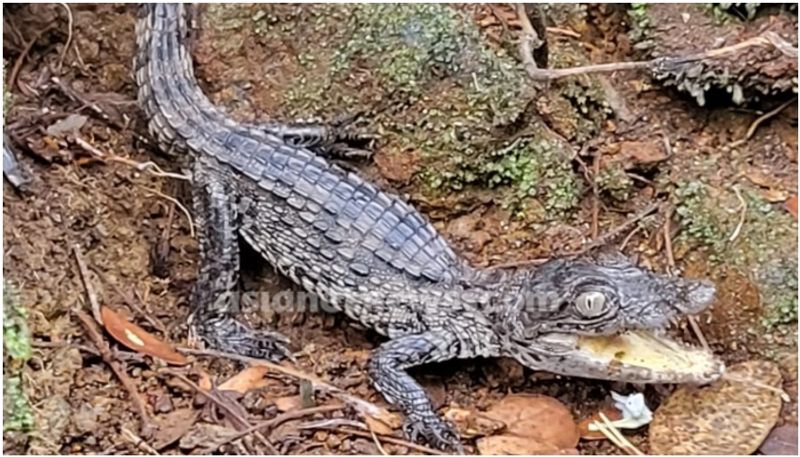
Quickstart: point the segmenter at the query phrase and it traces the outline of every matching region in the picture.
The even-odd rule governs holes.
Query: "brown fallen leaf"
[[[677,390],[661,404],[655,412],[648,432],[651,452],[655,454],[748,455],[756,451],[777,421],[782,405],[780,393],[764,388],[763,385],[780,388],[782,381],[779,369],[774,363],[765,361],[748,361],[728,367],[725,376],[738,381],[722,379],[707,387],[686,386]]]
[[[448,421],[455,425],[457,431],[460,437],[465,438],[472,438],[493,435],[501,431],[506,428],[506,424],[499,420],[493,419],[473,409],[467,409],[454,407],[450,407],[445,411],[444,416]]]
[[[176,351],[171,345],[157,338],[139,326],[127,320],[120,314],[106,306],[101,306],[101,315],[106,331],[120,343],[129,348],[137,352],[159,358],[170,364],[179,365],[184,365],[188,363],[188,359],[184,356]]]
[[[588,440],[603,440],[608,438],[602,433],[603,432],[590,430],[589,425],[595,422],[602,424],[603,422],[600,416],[601,412],[611,421],[621,420],[623,416],[620,411],[612,406],[608,405],[585,418],[578,423],[578,427],[581,439]]]
[[[210,454],[215,451],[220,445],[229,441],[240,434],[237,430],[219,425],[204,423],[195,423],[188,432],[183,435],[179,442],[179,448],[186,450],[190,450],[197,454]]]
[[[262,366],[249,366],[244,369],[218,386],[218,390],[223,390],[232,391],[244,394],[251,390],[257,389],[265,386],[268,382],[263,378],[269,368]]]
[[[387,435],[391,435],[397,427],[393,427],[385,422],[372,416],[368,415],[363,415],[363,418],[367,425],[369,429],[378,434]]]
[[[760,453],[766,455],[798,455],[798,429],[797,425],[785,425],[773,429],[759,448]]]
[[[165,415],[156,416],[154,419],[157,427],[152,440],[153,449],[160,450],[174,443],[183,437],[191,428],[199,415],[199,411],[189,408],[184,408],[175,410]]]
[[[577,449],[573,448],[561,449],[551,444],[541,442],[533,438],[510,435],[495,435],[478,439],[476,443],[479,453],[483,455],[578,455]]]
[[[797,221],[798,215],[798,195],[796,194],[788,198],[785,203],[786,208],[794,217]]]
[[[291,395],[289,396],[281,397],[272,399],[273,403],[275,404],[278,411],[283,412],[288,412],[286,411],[301,409],[302,405],[302,399],[300,395]]]
[[[513,394],[506,397],[486,411],[485,416],[503,422],[507,426],[504,435],[512,435],[530,438],[541,443],[551,445],[557,449],[570,449],[576,446],[580,437],[578,429],[569,410],[560,402],[554,398],[542,395],[531,395]]]

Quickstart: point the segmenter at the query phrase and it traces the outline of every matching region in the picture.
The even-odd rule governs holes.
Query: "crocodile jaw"
[[[556,354],[551,358],[540,358],[539,363],[519,360],[527,365],[564,375],[639,383],[679,383],[704,384],[712,382],[721,377],[725,369],[724,363],[711,352],[675,341],[660,332],[637,330],[606,336],[584,336],[554,333],[543,335],[538,340]]]

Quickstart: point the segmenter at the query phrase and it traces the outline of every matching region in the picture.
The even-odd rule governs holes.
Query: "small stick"
[[[596,247],[601,246],[609,242],[627,230],[633,225],[642,219],[648,216],[659,209],[660,203],[656,202],[649,205],[644,209],[612,230],[585,245],[580,249],[571,253],[567,253],[566,256],[573,256],[585,253]]]
[[[380,442],[373,428],[370,424],[369,421],[365,421],[366,426],[371,435],[372,438],[374,443],[381,453],[383,455],[389,455],[383,447]]]
[[[542,40],[533,27],[526,13],[524,4],[517,3],[515,6],[516,11],[523,33],[523,35],[519,43],[519,48],[520,58],[526,71],[530,74],[534,74],[539,68],[533,58],[533,50],[539,48],[542,44]]]
[[[270,430],[287,421],[301,418],[319,413],[324,413],[342,410],[342,405],[324,405],[315,407],[292,411],[281,414],[272,419],[253,425],[235,435],[233,435],[220,442],[216,447],[217,449],[226,444],[244,437],[251,433],[259,431],[267,434]]]
[[[158,371],[169,374],[177,378],[182,382],[224,410],[243,427],[251,428],[252,424],[224,401],[220,399],[215,395],[206,391],[180,372],[165,367]],[[253,435],[257,437],[262,444],[264,444],[272,455],[279,454],[274,447],[261,433],[257,431],[252,431]]]
[[[611,422],[603,412],[599,412],[599,416],[603,422],[604,427],[599,427],[600,431],[618,446],[627,452],[632,455],[645,455],[626,438],[619,431]]]
[[[91,265],[90,269],[105,283],[109,284],[114,290],[132,310],[141,316],[151,324],[155,328],[159,330],[162,334],[167,335],[167,329],[165,325],[147,312],[127,293],[120,288],[117,284],[112,281],[102,272],[97,268]]]
[[[682,64],[722,56],[748,47],[768,45],[772,46],[788,57],[797,59],[797,48],[792,47],[789,43],[774,34],[767,33],[735,44],[682,57],[661,57],[643,61],[620,62],[591,65],[560,69],[542,69],[525,67],[530,77],[535,80],[552,80],[575,75],[594,73],[602,73],[629,70],[653,69],[663,66]]]
[[[100,311],[100,307],[96,293],[91,284],[87,267],[81,253],[80,246],[77,244],[73,244],[73,253],[77,263],[82,281],[90,304],[93,317],[98,324],[103,325],[102,317]]]
[[[665,216],[665,220],[663,228],[663,235],[669,270],[670,277],[676,266],[672,244],[671,228],[670,228],[673,209],[669,207]],[[711,352],[710,347],[698,323],[696,316],[692,315],[687,315],[688,321],[695,335],[698,339],[704,350]]]
[[[159,455],[158,451],[157,451],[140,437],[138,436],[127,428],[123,426],[121,430],[121,435],[127,439],[135,446],[151,455]]]
[[[739,220],[734,230],[727,241],[733,242],[739,235],[744,223],[746,219],[747,209],[747,205],[738,188],[739,187],[733,186],[734,191],[740,203],[740,211]]]
[[[289,376],[310,381],[316,390],[328,393],[351,405],[358,411],[379,419],[389,413],[385,409],[377,405],[347,393],[343,390],[326,382],[319,378],[313,375],[305,373],[295,368],[274,363],[261,359],[253,358],[236,354],[212,350],[202,350],[186,348],[178,348],[178,351],[188,354],[226,358],[254,365],[263,366]]]
[[[18,76],[25,59],[38,39],[46,32],[50,30],[51,26],[36,33],[34,37],[26,44],[20,55],[15,62],[8,77],[7,86],[9,89],[14,87]]]
[[[734,382],[738,382],[747,384],[774,392],[780,395],[782,401],[789,403],[791,402],[791,398],[786,391],[780,388],[772,386],[750,378],[741,378],[733,374],[727,372],[723,374],[721,379],[728,381]]]
[[[69,50],[72,41],[73,35],[73,17],[72,12],[68,4],[64,3],[59,3],[66,11],[68,19],[68,37],[59,59],[58,70],[60,73],[62,68],[65,57]]]
[[[138,392],[137,388],[126,372],[112,354],[108,346],[105,342],[97,325],[88,314],[79,309],[75,309],[74,311],[86,330],[89,337],[96,347],[100,354],[102,359],[111,369],[128,392],[131,399],[135,406],[141,421],[141,429],[140,433],[145,436],[151,436],[153,426],[150,421],[145,404]]]
[[[638,225],[632,229],[630,232],[624,239],[619,248],[620,251],[623,251],[634,235],[639,232],[642,228],[642,227]]]
[[[592,210],[591,237],[593,240],[597,238],[599,234],[599,214],[600,200],[597,182],[597,177],[600,171],[600,164],[602,153],[598,150],[597,154],[594,160],[593,165],[592,179],[591,183],[593,195]]]
[[[581,35],[574,31],[569,29],[554,27],[547,27],[546,29],[547,33],[559,34],[562,35],[574,38],[581,38]]]
[[[194,222],[192,217],[190,213],[187,208],[176,199],[161,192],[155,189],[146,186],[142,186],[142,188],[158,196],[171,202],[181,210],[186,217],[188,221],[190,231],[190,235],[193,239],[195,237]]]
[[[797,102],[797,97],[794,98],[783,103],[774,109],[762,115],[755,119],[748,129],[744,137],[731,143],[730,147],[737,147],[747,142],[754,134],[760,124],[780,113],[784,109],[790,105]]]

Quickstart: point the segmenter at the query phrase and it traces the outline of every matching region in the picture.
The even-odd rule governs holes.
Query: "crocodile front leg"
[[[257,332],[233,317],[240,308],[237,295],[239,268],[238,223],[235,192],[225,186],[221,179],[216,179],[213,173],[205,174],[202,165],[195,167],[195,184],[193,192],[193,201],[199,237],[201,265],[192,295],[193,310],[190,322],[194,332],[213,348],[252,357],[279,360],[290,354],[286,347],[288,340],[281,334],[274,332]]]
[[[414,441],[421,435],[428,443],[439,448],[448,448],[463,453],[463,449],[458,436],[451,426],[437,414],[423,389],[405,370],[411,367],[431,362],[443,361],[457,357],[457,338],[451,332],[437,329],[423,333],[405,336],[386,342],[373,352],[369,364],[369,374],[375,388],[383,395],[387,402],[397,405],[406,416],[405,432]]]

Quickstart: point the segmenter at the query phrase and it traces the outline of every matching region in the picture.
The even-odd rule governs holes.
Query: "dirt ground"
[[[619,72],[554,81],[548,87],[532,85],[515,60],[518,25],[504,7],[481,5],[409,8],[319,5],[210,6],[200,9],[194,53],[198,78],[209,97],[239,120],[334,118],[364,112],[364,128],[379,134],[371,162],[350,164],[382,187],[400,193],[423,211],[462,255],[475,265],[495,265],[534,260],[577,250],[585,243],[612,232],[655,200],[667,203],[606,241],[658,271],[674,268],[689,276],[712,278],[719,290],[716,304],[698,320],[710,347],[728,363],[757,359],[778,363],[791,402],[784,404],[779,424],[797,424],[797,94],[767,94],[738,105],[708,95],[702,108],[692,95],[659,85],[645,72]],[[5,377],[18,379],[33,419],[15,428],[4,423],[5,453],[207,453],[240,426],[236,414],[256,423],[284,412],[283,400],[306,390],[292,377],[270,373],[259,391],[208,400],[174,374],[217,385],[242,369],[240,363],[198,355],[189,366],[171,367],[105,339],[143,401],[151,427],[148,433],[128,392],[105,362],[75,313],[89,308],[86,284],[93,288],[99,300],[156,335],[179,345],[187,344],[185,320],[198,257],[188,218],[174,202],[188,204],[186,184],[135,165],[152,161],[165,171],[180,173],[177,164],[149,143],[130,72],[136,15],[134,5],[74,5],[64,5],[4,5],[5,126],[30,181],[21,191],[3,181],[4,287],[15,292],[17,312],[26,318],[34,351],[22,362],[5,358]],[[609,391],[643,392],[654,409],[675,387],[636,386],[535,373],[509,360],[471,360],[421,367],[414,372],[440,409],[456,406],[485,410],[511,392],[538,393],[559,399],[580,419],[608,402]],[[251,317],[256,324],[273,325],[292,339],[300,368],[368,401],[384,404],[364,374],[368,354],[382,339],[339,316],[309,313]],[[645,58],[634,36],[635,21],[624,5],[548,7],[549,66],[562,67]],[[304,429],[308,422],[332,418],[344,423],[359,419],[353,411],[344,409],[286,421],[263,433],[278,452],[298,454],[380,454],[372,439],[332,428]],[[243,289],[271,291],[290,286],[252,253],[245,253]],[[252,435],[220,449],[229,453],[266,453],[265,444]],[[580,454],[624,453],[606,440],[578,443]],[[380,31],[408,29],[412,45],[382,41]],[[629,433],[627,438],[647,453],[647,429]],[[758,125],[744,142],[755,119],[790,100],[787,106]],[[679,332],[684,340],[696,342],[698,337],[684,322]],[[387,443],[388,453],[416,453],[403,445]],[[92,271],[83,279],[76,261],[76,251]],[[474,66],[458,61],[468,49]],[[786,15],[797,27],[796,12],[767,12]],[[332,401],[322,394],[312,401],[323,406]],[[63,132],[68,117],[78,128]]]

